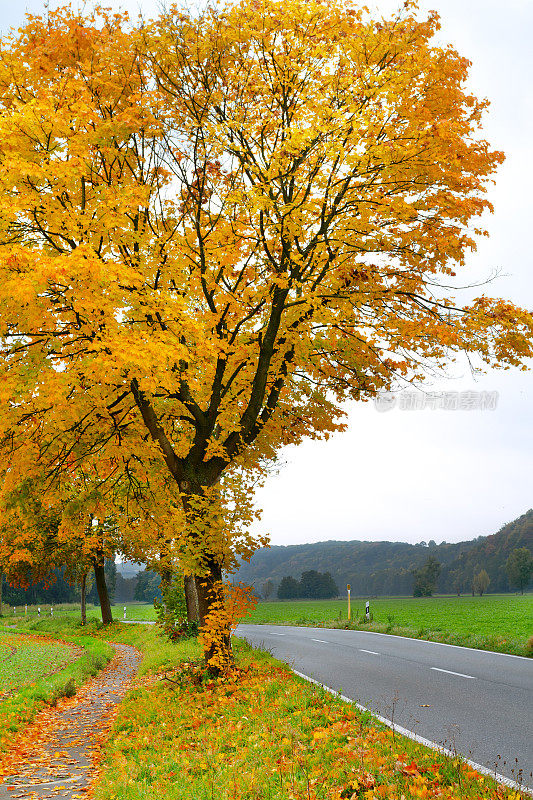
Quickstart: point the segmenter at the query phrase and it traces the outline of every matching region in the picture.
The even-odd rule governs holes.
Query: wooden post
[[[347,584],[348,605],[348,619],[350,622],[351,618],[351,588],[350,584]]]

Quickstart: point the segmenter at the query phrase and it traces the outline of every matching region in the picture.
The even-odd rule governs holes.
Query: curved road
[[[239,625],[236,633],[254,646],[266,650],[298,671],[337,691],[408,730],[513,780],[533,790],[533,660],[502,654],[371,632],[316,628],[263,625]]]

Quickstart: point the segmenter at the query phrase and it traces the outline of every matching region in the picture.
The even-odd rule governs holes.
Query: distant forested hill
[[[422,565],[431,554],[443,565],[437,589],[440,593],[469,592],[474,574],[485,568],[491,580],[488,592],[504,592],[510,590],[504,567],[511,550],[518,547],[527,547],[533,551],[533,509],[526,513],[494,534],[469,541],[452,544],[444,542],[438,545],[433,541],[413,545],[395,542],[329,541],[303,545],[275,546],[257,551],[249,563],[243,563],[235,578],[255,586],[258,593],[263,594],[263,585],[270,579],[274,585],[274,593],[283,576],[291,575],[298,579],[303,572],[311,569],[321,572],[329,572],[339,587],[341,594],[345,593],[346,584],[350,582],[353,595],[408,595],[412,593],[413,579],[412,570]]]

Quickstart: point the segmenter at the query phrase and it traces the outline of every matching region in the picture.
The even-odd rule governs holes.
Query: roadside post
[[[370,605],[369,601],[366,601],[366,620],[369,621],[370,619]]]
[[[41,609],[42,608],[38,607],[38,614],[39,618],[41,614]]]
[[[124,615],[123,613],[123,618],[126,619],[126,606],[125,605],[123,609]]]
[[[25,605],[25,615],[27,615],[27,605]]]
[[[16,607],[13,607],[13,615],[17,614],[16,613]]]
[[[347,588],[348,606],[348,620],[351,620],[351,596],[350,598],[351,592],[351,588],[350,584],[347,584]]]
[[[50,610],[50,614],[52,618],[53,616],[53,608],[51,605]]]

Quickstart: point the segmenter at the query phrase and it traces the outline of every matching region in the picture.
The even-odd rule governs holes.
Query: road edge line
[[[484,766],[472,761],[458,753],[454,753],[441,745],[425,738],[415,733],[372,711],[366,707],[326,685],[290,667],[289,667],[294,674],[303,679],[311,683],[320,687],[329,693],[338,698],[353,705],[361,711],[368,712],[373,717],[394,731],[411,739],[425,746],[438,751],[449,757],[454,758],[460,757],[466,763],[482,774],[488,776],[514,790],[526,795],[533,796],[533,789],[525,788],[520,785],[511,779]]]

